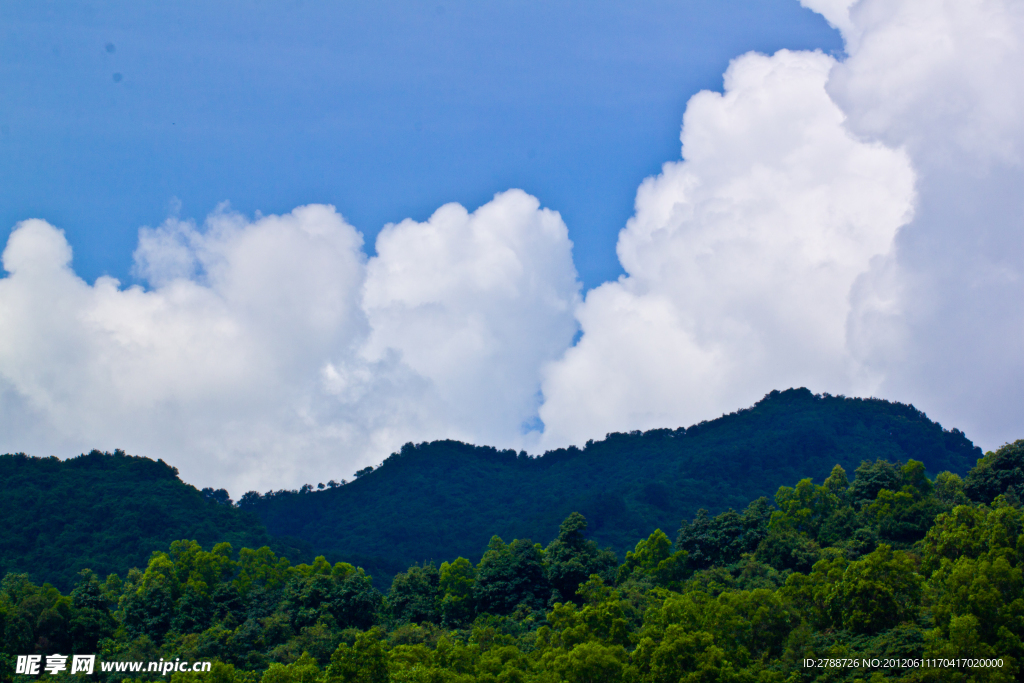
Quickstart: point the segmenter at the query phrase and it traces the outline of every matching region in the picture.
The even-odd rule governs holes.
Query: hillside
[[[66,461],[9,454],[0,457],[0,573],[21,572],[66,589],[86,566],[103,575],[145,565],[151,553],[178,539],[193,539],[206,546],[226,540],[236,548],[268,545],[298,562],[311,559],[315,553],[364,566],[381,588],[413,562],[470,557],[494,535],[546,543],[556,536],[559,523],[575,510],[587,516],[591,538],[622,555],[656,528],[672,531],[703,507],[715,514],[730,507],[741,509],[759,496],[773,496],[779,486],[808,476],[820,482],[837,463],[852,473],[862,460],[922,461],[930,474],[945,470],[964,474],[982,454],[958,430],[945,431],[913,407],[879,400],[818,396],[801,389],[772,393],[751,408],[685,429],[611,434],[606,439],[534,457],[451,441],[406,446],[375,470],[346,485],[318,492],[279,491],[263,495],[247,493],[236,508],[223,491],[200,491],[180,480],[175,469],[162,461],[96,451]]]
[[[587,538],[587,519],[571,513],[547,547],[522,539],[490,542],[467,557],[439,565],[412,566],[394,576],[385,596],[361,568],[320,558],[297,565],[265,548],[228,552],[221,544],[205,549],[193,541],[176,541],[122,579],[84,572],[69,595],[14,575],[5,576],[0,589],[0,680],[24,682],[34,675],[16,676],[16,662],[29,669],[24,653],[36,653],[37,669],[59,665],[67,652],[98,652],[93,681],[117,683],[136,670],[135,680],[179,683],[314,683],[373,682],[670,683],[706,681],[860,683],[864,681],[1020,681],[1024,659],[1021,569],[1024,565],[1024,439],[986,455],[965,478],[945,472],[929,480],[920,461],[897,464],[879,460],[858,467],[852,479],[837,466],[820,486],[804,479],[777,490],[776,507],[759,498],[741,512],[730,511],[684,523],[674,541],[660,529],[640,540],[621,562]],[[200,662],[211,662],[209,674],[193,673]],[[160,671],[140,666],[160,658]]]
[[[820,483],[837,463],[852,473],[863,460],[921,461],[932,476],[943,470],[964,475],[983,454],[959,430],[946,430],[912,406],[875,399],[859,399],[813,394],[805,388],[772,392],[753,407],[684,429],[609,434],[605,440],[548,452],[536,457],[451,441],[407,445],[373,471],[344,486],[320,491],[281,491],[243,496],[239,506],[258,515],[273,536],[304,540],[329,558],[358,563],[376,576],[389,576],[415,562],[470,557],[494,535],[546,543],[557,535],[560,521],[576,510],[589,520],[589,535],[602,546],[610,546],[621,556],[657,528],[673,530],[703,507],[713,514],[731,507],[741,509],[760,496],[772,497],[780,486],[808,476]]]
[[[33,580],[49,582],[65,590],[76,583],[80,569],[90,568],[102,576],[111,573],[124,574],[129,568],[145,566],[152,552],[165,549],[171,541],[187,538],[209,545],[221,541],[231,542],[236,549],[242,546],[259,547],[272,541],[256,517],[232,506],[225,491],[201,491],[179,480],[177,470],[162,461],[116,453],[93,452],[62,461],[54,457],[40,458],[17,454],[0,455],[0,576],[8,572],[26,572]]]

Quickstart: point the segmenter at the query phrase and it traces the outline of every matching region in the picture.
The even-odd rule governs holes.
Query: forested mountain
[[[587,517],[593,540],[622,554],[656,528],[675,528],[703,507],[713,514],[774,493],[779,485],[807,476],[821,482],[836,463],[852,472],[862,460],[922,461],[928,471],[965,473],[981,454],[959,430],[945,431],[913,407],[879,400],[835,397],[800,389],[771,393],[751,408],[685,429],[610,434],[606,439],[535,456],[447,441],[407,446],[351,483],[318,491],[311,489],[246,494],[236,508],[225,491],[199,490],[180,481],[173,466],[146,458],[95,452],[68,460],[0,455],[0,572],[28,572],[33,579],[68,589],[84,566],[104,575],[145,564],[151,552],[184,537],[206,544],[228,540],[236,547],[267,545],[297,561],[308,561],[314,554],[362,565],[384,589],[393,575],[415,562],[448,560],[474,554],[493,535],[547,543],[558,533],[559,523],[574,510]]]
[[[132,567],[144,566],[153,551],[166,549],[171,541],[187,537],[208,544],[227,540],[239,546],[258,547],[272,542],[257,518],[233,506],[226,491],[200,491],[179,480],[177,470],[163,462],[128,455],[118,450],[114,454],[94,452],[62,461],[54,457],[40,458],[17,454],[0,455],[0,572],[26,572],[33,578],[66,589],[74,584],[81,569],[88,567],[101,574],[124,573]]]
[[[378,468],[345,485],[318,490],[251,492],[241,498],[240,506],[257,514],[273,536],[305,540],[330,559],[356,562],[378,577],[389,576],[414,562],[441,561],[472,554],[495,534],[505,538],[529,538],[545,544],[557,535],[560,521],[575,510],[586,516],[593,540],[621,554],[657,528],[671,529],[703,508],[714,514],[730,507],[741,509],[751,500],[774,495],[779,486],[807,476],[820,483],[837,463],[851,473],[863,460],[920,461],[932,475],[944,470],[964,475],[982,454],[958,429],[946,431],[913,406],[879,400],[813,394],[805,388],[772,392],[753,407],[687,428],[609,434],[606,439],[535,456],[449,441],[407,445]]]
[[[178,683],[688,683],[727,681],[747,683],[1005,682],[1024,681],[1024,439],[987,454],[965,479],[947,471],[928,478],[923,462],[864,461],[851,476],[837,464],[820,485],[804,478],[742,508],[685,520],[673,539],[660,529],[639,540],[622,561],[587,538],[587,520],[577,512],[566,516],[550,544],[492,538],[467,559],[413,566],[395,576],[384,596],[361,568],[320,558],[297,566],[266,548],[236,550],[224,542],[205,549],[194,541],[176,540],[141,568],[105,578],[84,570],[70,595],[10,573],[0,583],[0,681],[70,680],[65,661],[67,653],[96,653],[95,681],[160,680]],[[16,655],[37,655],[59,673],[16,674]],[[178,666],[212,662],[210,673],[193,673]],[[155,672],[142,668],[151,662],[166,668]]]

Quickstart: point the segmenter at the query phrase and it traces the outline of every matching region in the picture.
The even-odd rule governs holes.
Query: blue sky
[[[925,0],[708,0],[696,2],[277,3],[5,2],[0,7],[0,224],[5,231],[0,282],[0,450],[66,457],[96,448],[164,458],[193,483],[241,491],[344,478],[411,442],[449,438],[536,453],[618,431],[686,426],[751,405],[772,390],[806,386],[813,391],[908,402],[989,450],[1024,435],[1024,281],[1024,6],[1017,0],[932,3]]]
[[[687,99],[702,88],[720,90],[728,60],[751,49],[770,54],[780,48],[842,50],[841,36],[819,16],[791,1],[703,0],[680,2],[452,2],[274,3],[6,2],[0,10],[0,222],[5,232],[27,217],[43,218],[64,230],[75,254],[75,271],[88,281],[107,273],[128,284],[138,228],[163,222],[178,199],[182,216],[200,220],[224,200],[241,213],[281,213],[306,203],[331,203],[366,236],[369,250],[380,227],[407,217],[423,220],[444,203],[458,201],[472,210],[505,189],[520,187],[563,215],[573,241],[575,263],[587,288],[621,274],[614,250],[617,234],[631,214],[638,182],[679,156],[679,128]]]

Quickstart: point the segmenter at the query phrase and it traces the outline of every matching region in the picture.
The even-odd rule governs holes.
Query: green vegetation
[[[257,518],[232,506],[226,491],[200,491],[180,481],[177,470],[161,461],[127,455],[120,450],[112,454],[95,451],[69,460],[29,457],[23,454],[0,456],[0,573],[26,572],[36,581],[47,581],[65,591],[74,585],[82,568],[90,568],[103,575],[110,573],[123,574],[132,567],[145,565],[153,551],[165,549],[174,539],[193,538],[206,545],[226,540],[237,546],[259,547],[273,542]]]
[[[1024,443],[1020,440],[982,458],[965,479],[947,471],[930,478],[922,461],[864,460],[851,480],[837,464],[820,485],[807,478],[736,510],[699,514],[683,523],[674,541],[659,529],[637,542],[621,563],[587,536],[584,516],[569,513],[550,544],[492,538],[475,564],[464,557],[440,564],[413,565],[396,576],[383,596],[361,568],[320,558],[295,566],[268,548],[235,550],[226,542],[205,549],[195,541],[177,541],[122,577],[83,570],[70,595],[10,573],[0,583],[0,680],[29,680],[13,674],[14,654],[97,651],[101,660],[215,660],[210,674],[174,673],[172,683],[207,680],[219,683],[465,682],[674,683],[681,681],[1024,681],[1024,513],[1011,476]],[[900,659],[997,658],[1001,668],[906,666]],[[803,666],[805,659],[879,659],[878,667],[816,668]],[[100,680],[113,680],[128,674],[98,673]]]
[[[82,568],[123,575],[177,538],[195,539],[205,547],[227,540],[234,548],[267,546],[297,562],[309,562],[316,555],[365,567],[384,591],[394,575],[414,563],[435,564],[477,554],[493,535],[549,542],[557,535],[561,521],[575,510],[587,517],[589,537],[622,556],[656,529],[671,529],[705,509],[712,515],[773,494],[778,487],[804,477],[823,480],[837,463],[850,472],[863,460],[921,461],[930,475],[944,470],[963,475],[982,454],[959,430],[946,431],[913,407],[874,399],[852,399],[792,390],[773,392],[751,408],[685,429],[611,434],[605,440],[535,456],[448,441],[406,446],[378,467],[359,470],[356,480],[341,486],[332,480],[321,492],[308,485],[297,491],[248,492],[235,507],[226,491],[200,490],[181,482],[174,467],[144,458],[95,452],[67,460],[0,455],[0,574],[25,572],[34,581],[70,591]],[[1019,497],[1024,484],[1019,452],[987,464],[966,486],[990,502],[997,494]],[[857,496],[870,498],[895,475],[881,470],[862,482]],[[732,559],[753,549],[754,537],[745,537],[723,551]]]
[[[684,429],[611,434],[582,448],[559,449],[536,457],[449,441],[407,445],[377,468],[360,470],[357,481],[316,491],[309,485],[299,491],[249,492],[240,499],[240,506],[257,514],[273,536],[300,539],[330,559],[358,563],[376,576],[389,577],[415,562],[444,561],[477,553],[495,533],[503,538],[530,538],[546,543],[556,536],[561,521],[574,510],[586,516],[592,539],[622,555],[657,528],[671,529],[703,508],[714,514],[732,508],[740,509],[753,499],[773,496],[777,488],[806,476],[821,482],[836,463],[851,473],[863,460],[920,461],[931,476],[946,470],[963,476],[983,454],[957,429],[946,431],[912,406],[875,399],[858,399],[813,394],[805,388],[771,393],[751,408]],[[855,495],[871,497],[892,473],[880,472]]]

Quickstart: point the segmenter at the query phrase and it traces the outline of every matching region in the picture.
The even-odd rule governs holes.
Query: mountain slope
[[[194,539],[207,546],[227,540],[237,549],[243,546],[258,547],[272,542],[258,518],[229,504],[226,492],[201,492],[180,480],[176,469],[163,462],[124,454],[93,452],[63,461],[55,457],[39,458],[18,454],[0,455],[0,572],[26,572],[35,581],[46,581],[66,590],[78,580],[78,571],[89,567],[102,576],[111,573],[123,574],[131,567],[144,567],[153,551],[166,549],[171,540]]]
[[[622,553],[657,527],[672,532],[702,507],[716,513],[729,507],[741,508],[759,496],[773,496],[778,488],[807,475],[821,482],[838,463],[851,474],[863,460],[921,460],[932,475],[945,470],[964,474],[982,454],[959,430],[946,431],[914,407],[882,400],[815,395],[806,389],[774,391],[750,408],[684,429],[610,434],[602,441],[551,451],[539,457],[448,441],[405,446],[375,470],[344,486],[317,492],[279,491],[261,495],[250,491],[239,504],[258,515],[272,535],[304,540],[329,557],[358,563],[375,573],[393,574],[414,562],[470,556],[493,535],[548,543],[557,533],[559,522],[574,510],[583,513],[590,523],[590,537]]]

